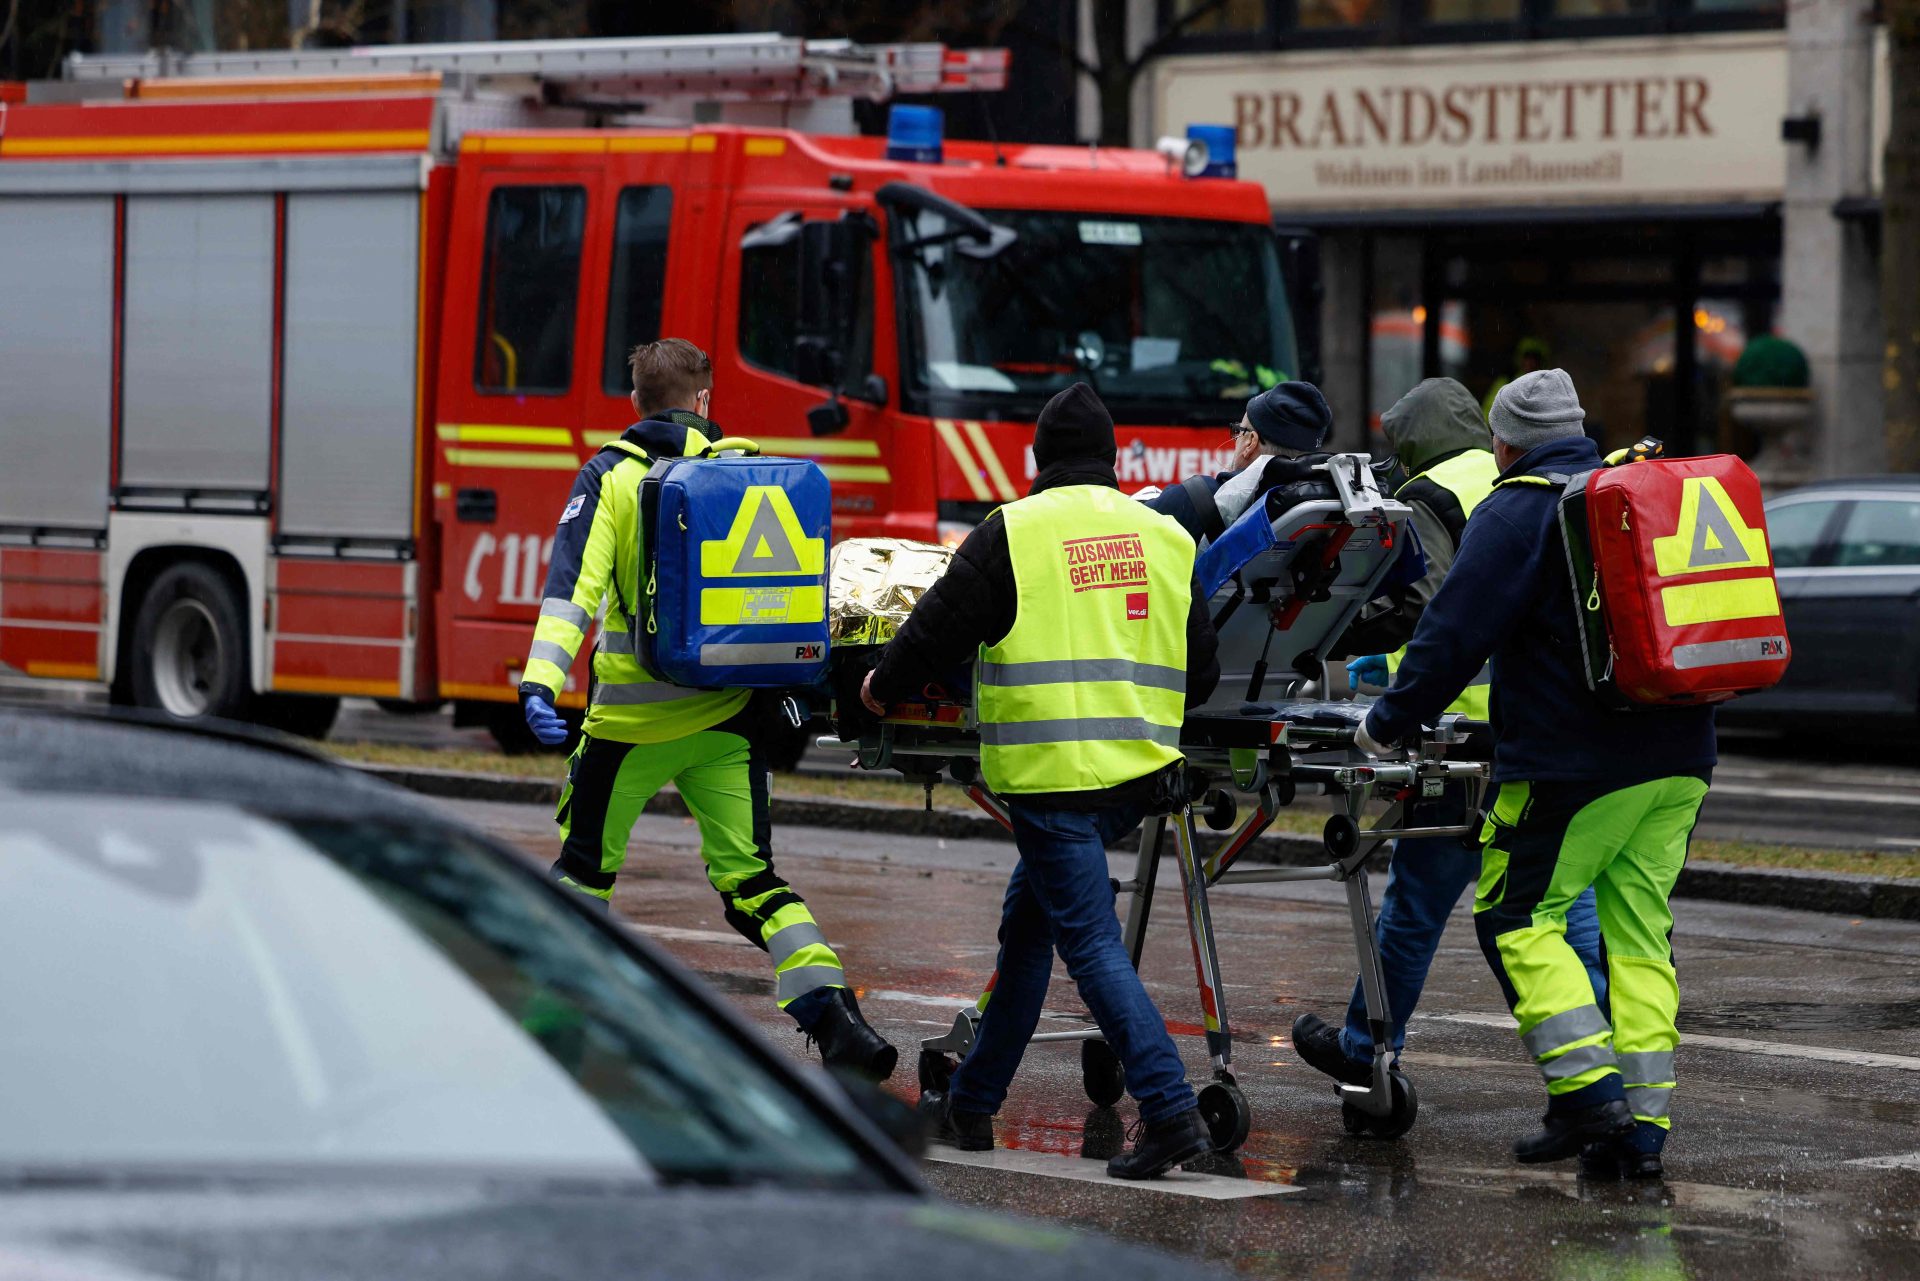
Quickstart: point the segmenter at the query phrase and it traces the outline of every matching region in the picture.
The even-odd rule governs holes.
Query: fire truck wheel
[[[382,711],[392,715],[403,716],[427,715],[437,713],[445,707],[447,700],[441,699],[419,702],[413,702],[397,699],[375,699],[375,704]]]
[[[209,565],[190,561],[173,565],[160,572],[140,605],[132,633],[132,693],[135,704],[186,722],[212,718],[243,719],[251,701],[247,670],[247,642],[242,609],[228,580]]]
[[[341,701],[337,698],[300,695],[271,695],[262,698],[254,713],[255,719],[260,723],[293,735],[319,740],[327,737],[338,715]]]

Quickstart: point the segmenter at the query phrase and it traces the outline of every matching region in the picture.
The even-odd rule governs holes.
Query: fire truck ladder
[[[800,102],[830,98],[885,99],[895,95],[1004,89],[1009,56],[1006,49],[953,50],[939,43],[864,45],[845,40],[808,40],[764,33],[756,34],[423,44],[278,51],[69,55],[66,78],[77,81],[227,78],[355,77],[439,73],[453,86],[488,87],[509,81],[538,83],[550,104],[631,101],[672,97],[715,102]]]

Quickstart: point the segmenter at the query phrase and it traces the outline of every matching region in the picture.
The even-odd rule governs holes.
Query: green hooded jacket
[[[1382,428],[1395,455],[1411,478],[1395,495],[1408,504],[1427,562],[1427,574],[1395,599],[1370,604],[1349,628],[1341,646],[1347,654],[1390,653],[1406,643],[1453,561],[1466,516],[1452,492],[1422,477],[1422,473],[1468,450],[1486,451],[1490,471],[1492,438],[1472,394],[1454,378],[1433,378],[1420,382],[1382,415]]]

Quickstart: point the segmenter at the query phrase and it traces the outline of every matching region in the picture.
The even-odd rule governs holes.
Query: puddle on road
[[[1653,1185],[1581,1179],[1572,1164],[1536,1168],[1458,1160],[1398,1143],[1341,1138],[1316,1116],[1296,1126],[1281,1122],[1254,1131],[1243,1150],[1191,1163],[1185,1168],[1222,1177],[1272,1181],[1299,1189],[1299,1194],[1274,1201],[1199,1207],[1172,1217],[1142,1201],[1132,1185],[1081,1184],[1068,1191],[943,1170],[934,1182],[965,1201],[1064,1220],[1222,1264],[1243,1275],[1296,1277],[1313,1272],[1313,1261],[1341,1258],[1341,1275],[1592,1278],[1667,1281],[1817,1275],[1833,1270],[1873,1275],[1904,1274],[1890,1263],[1910,1248],[1916,1223],[1913,1202],[1896,1189],[1878,1188],[1861,1201],[1859,1186],[1739,1186],[1679,1180]],[[1016,1096],[998,1118],[997,1139],[1002,1147],[1102,1161],[1124,1148],[1133,1109],[1021,1106]]]
[[[1843,1031],[1888,1031],[1920,1028],[1920,1001],[1848,1003],[1776,1001],[1727,1002],[1703,1008],[1682,1008],[1677,1023],[1681,1032],[1740,1032],[1749,1033]]]

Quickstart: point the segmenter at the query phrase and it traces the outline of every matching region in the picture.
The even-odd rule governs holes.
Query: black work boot
[[[951,1146],[962,1151],[992,1151],[995,1146],[992,1117],[987,1114],[956,1109],[948,1092],[922,1091],[917,1109],[927,1127],[931,1141]]]
[[[1308,1065],[1342,1083],[1358,1086],[1370,1085],[1372,1074],[1371,1065],[1351,1058],[1342,1047],[1339,1030],[1313,1014],[1307,1013],[1297,1017],[1292,1026],[1292,1040],[1295,1051]]]
[[[1664,1168],[1661,1153],[1626,1150],[1620,1154],[1619,1162],[1623,1178],[1635,1181],[1659,1181],[1664,1179]]]
[[[1587,1143],[1579,1152],[1578,1173],[1581,1179],[1596,1182],[1614,1182],[1623,1177],[1622,1163],[1623,1153],[1612,1141]]]
[[[1634,1132],[1635,1121],[1625,1099],[1614,1099],[1589,1107],[1559,1112],[1549,1111],[1543,1118],[1543,1130],[1515,1141],[1514,1152],[1520,1162],[1529,1164],[1559,1161],[1576,1155],[1585,1147],[1597,1141],[1615,1140]]]
[[[1157,1177],[1175,1165],[1212,1150],[1211,1136],[1197,1106],[1162,1121],[1142,1124],[1134,1147],[1111,1159],[1106,1167],[1111,1177],[1133,1180],[1143,1180]]]
[[[1663,1156],[1657,1151],[1648,1151],[1636,1146],[1630,1138],[1589,1144],[1580,1151],[1579,1172],[1581,1177],[1593,1181],[1616,1181],[1621,1180],[1649,1182],[1664,1180]]]
[[[831,988],[825,1007],[805,1033],[809,1041],[817,1043],[826,1067],[846,1070],[876,1082],[884,1081],[893,1073],[899,1052],[869,1026],[862,1016],[852,991],[847,988]]]

